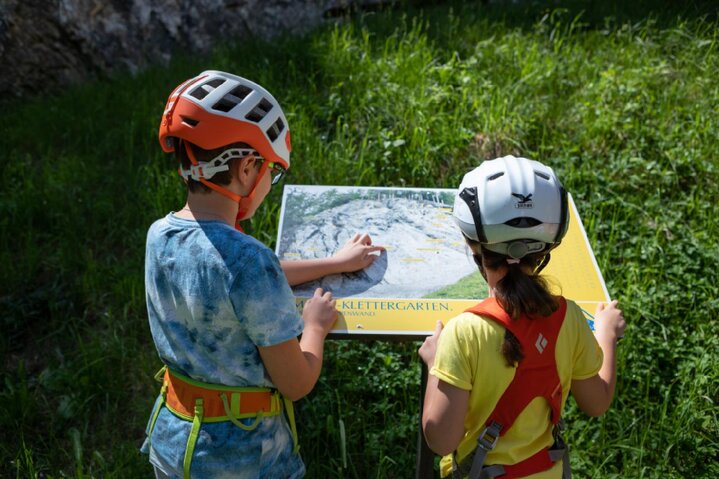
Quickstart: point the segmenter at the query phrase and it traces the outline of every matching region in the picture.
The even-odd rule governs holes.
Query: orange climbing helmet
[[[238,141],[247,143],[269,162],[277,163],[285,169],[289,168],[291,145],[290,134],[286,118],[279,104],[271,94],[261,86],[242,77],[219,71],[207,71],[180,84],[169,96],[159,127],[159,140],[163,150],[168,153],[175,152],[175,137],[209,151]]]

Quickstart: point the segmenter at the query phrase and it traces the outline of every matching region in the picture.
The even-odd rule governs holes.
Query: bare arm
[[[384,250],[383,246],[374,246],[369,235],[365,233],[364,235],[357,234],[345,243],[346,244],[331,257],[314,259],[292,260],[286,260],[280,262],[288,282],[291,286],[318,279],[324,276],[346,272],[352,272],[367,268],[376,258],[375,252]]]
[[[259,353],[273,383],[284,396],[294,401],[303,397],[309,393],[317,382],[321,371],[323,356],[324,339],[337,318],[337,313],[331,293],[324,293],[319,287],[315,292],[314,297],[306,302],[303,314],[305,328],[300,341],[294,338],[276,345],[265,347],[258,347]]]
[[[422,428],[428,445],[436,454],[447,455],[456,449],[464,435],[464,418],[468,408],[469,392],[451,385],[430,374],[427,381],[422,414]],[[443,327],[441,322],[437,320],[437,325],[434,334],[426,338],[418,353],[430,371],[432,367],[436,351],[437,343]]]
[[[456,449],[464,435],[464,419],[468,409],[469,397],[469,392],[451,385],[440,380],[435,376],[429,375],[425,395],[422,419],[422,427],[428,446],[436,453],[440,455],[447,455]]]
[[[336,263],[333,257],[325,257],[327,258],[310,259],[288,260],[280,261],[281,267],[284,272],[288,282],[292,286],[315,280],[331,274],[336,274],[340,272]]]
[[[571,392],[580,409],[590,416],[600,416],[607,411],[613,399],[616,383],[616,347],[617,339],[622,336],[626,325],[623,316],[622,311],[617,308],[618,301],[613,301],[605,308],[603,304],[599,305],[595,316],[596,338],[603,352],[604,357],[602,365],[598,374],[590,378],[582,380],[573,380],[571,386]]]

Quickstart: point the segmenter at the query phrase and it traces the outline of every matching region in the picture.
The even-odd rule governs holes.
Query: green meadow
[[[482,278],[481,274],[477,272],[463,278],[451,285],[445,287],[439,290],[426,295],[427,298],[439,299],[440,298],[463,299],[476,299],[480,300],[488,296],[488,287],[486,281]]]
[[[169,92],[179,83],[205,69],[227,70],[257,81],[274,94],[286,111],[294,147],[288,183],[307,184],[456,188],[464,173],[483,160],[510,153],[540,160],[555,169],[576,202],[611,296],[619,300],[629,326],[619,348],[617,395],[610,411],[599,419],[583,416],[570,397],[565,411],[574,475],[579,478],[719,478],[719,220],[719,32],[715,2],[634,1],[549,2],[424,2],[425,6],[387,9],[335,20],[303,36],[224,43],[210,55],[178,56],[166,67],[154,67],[133,76],[125,72],[35,97],[3,100],[0,112],[0,265],[0,357],[0,478],[136,478],[152,476],[147,459],[138,452],[158,386],[151,378],[160,365],[151,339],[144,302],[143,268],[145,232],[153,220],[183,206],[184,190],[173,159],[162,153],[157,140],[158,122]],[[411,478],[415,471],[420,373],[417,342],[328,341],[323,375],[314,391],[297,404],[301,450],[311,478]],[[246,230],[272,248],[275,244],[282,187],[275,187]]]

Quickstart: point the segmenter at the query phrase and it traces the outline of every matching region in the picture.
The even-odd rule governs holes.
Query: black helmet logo
[[[533,194],[524,195],[519,193],[512,193],[512,197],[513,196],[519,199],[515,207],[518,208],[533,208],[532,198]]]

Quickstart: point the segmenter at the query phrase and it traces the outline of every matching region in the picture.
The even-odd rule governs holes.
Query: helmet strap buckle
[[[513,259],[520,259],[529,254],[540,252],[545,249],[545,243],[541,242],[530,242],[519,240],[521,241],[514,241],[506,245],[506,255]]]

